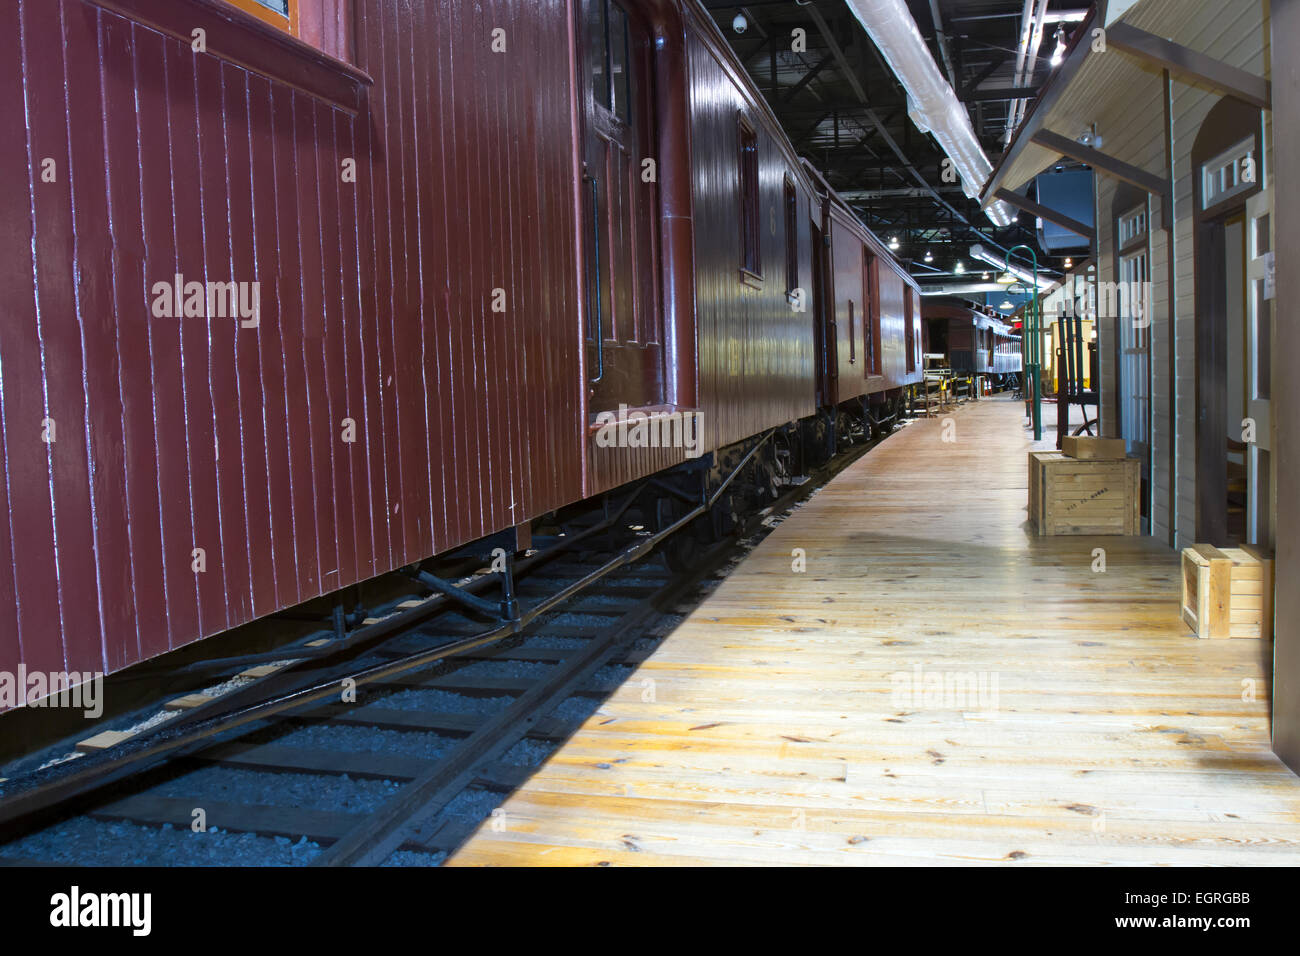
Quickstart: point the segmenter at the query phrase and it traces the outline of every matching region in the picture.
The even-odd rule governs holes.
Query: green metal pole
[[[1032,380],[1033,397],[1032,414],[1035,441],[1042,441],[1041,390],[1041,358],[1042,338],[1041,305],[1038,294],[1037,283],[1038,276],[1036,252],[1028,246],[1020,244],[1007,251],[1006,262],[1009,272],[1012,254],[1021,249],[1028,253],[1032,263],[1033,275],[1029,313],[1030,322],[1029,333],[1031,337],[1030,347],[1027,351],[1026,370]]]

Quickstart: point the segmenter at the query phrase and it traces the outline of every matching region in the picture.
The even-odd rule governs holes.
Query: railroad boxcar
[[[820,396],[824,405],[837,405],[867,396],[876,404],[922,381],[922,314],[919,286],[898,261],[813,169],[808,168],[822,195],[821,218],[814,230],[823,255],[819,256],[821,341],[825,343]]]
[[[954,374],[960,376],[981,375],[990,377],[994,389],[1014,385],[1022,371],[1021,340],[1001,315],[986,307],[964,299],[941,297],[924,299],[923,315],[926,323],[927,351],[945,355]]]
[[[534,518],[850,400],[883,401],[920,377],[917,289],[878,242],[808,173],[707,13],[692,0],[485,0],[14,0],[0,7],[0,88],[4,121],[0,290],[9,304],[0,335],[3,381],[0,551],[14,558],[0,582],[0,670],[108,672],[498,532],[523,531]],[[609,444],[607,424],[638,416],[698,416],[699,442]]]

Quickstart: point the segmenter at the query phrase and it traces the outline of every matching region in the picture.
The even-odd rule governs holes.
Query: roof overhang
[[[1091,166],[1097,173],[1130,183],[1165,200],[1171,193],[1168,179],[1103,152],[1084,136],[1102,104],[1130,94],[1136,84],[1160,82],[1164,69],[1175,79],[1210,88],[1266,109],[1272,97],[1268,80],[1209,57],[1190,46],[1195,37],[1179,37],[1198,21],[1188,13],[1191,7],[1219,6],[1218,0],[1100,0],[1075,33],[1062,63],[1038,96],[987,181],[980,198],[982,205],[1006,199],[1065,156]],[[1167,226],[1170,202],[1161,202]],[[1046,219],[1052,219],[1041,210],[1030,210]],[[1052,220],[1074,231],[1079,231],[1058,219]]]

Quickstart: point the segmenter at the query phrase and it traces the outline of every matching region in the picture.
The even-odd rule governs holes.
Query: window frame
[[[227,3],[256,18],[298,38],[300,32],[299,19],[300,12],[299,0],[284,0],[288,13],[285,17],[258,0],[226,0]]]
[[[916,370],[916,349],[915,306],[913,297],[914,293],[912,288],[904,283],[904,309],[906,364],[906,373],[913,374]]]
[[[798,193],[793,179],[788,173],[784,176],[783,199],[785,223],[786,263],[786,296],[792,303],[795,299],[799,285],[798,234]]]
[[[864,377],[880,376],[882,363],[879,297],[879,257],[872,248],[864,243],[863,248],[862,266],[864,297],[863,312],[864,365]]]
[[[1144,201],[1118,217],[1116,225],[1117,248],[1122,251],[1146,244],[1149,231],[1149,213],[1148,202]]]
[[[743,279],[747,279],[761,287],[763,278],[762,260],[759,144],[757,128],[742,112],[738,112],[737,174],[740,245],[740,271]]]
[[[1241,164],[1246,158],[1255,156],[1258,148],[1258,138],[1253,133],[1201,164],[1199,172],[1201,185],[1200,206],[1202,211],[1210,210],[1229,199],[1250,191],[1259,185],[1259,161],[1255,160],[1256,175],[1254,181],[1241,180]],[[1232,169],[1233,181],[1230,185],[1225,182],[1222,188],[1211,189],[1212,183],[1228,169]]]

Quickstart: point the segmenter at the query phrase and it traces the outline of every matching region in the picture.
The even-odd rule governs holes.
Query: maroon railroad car
[[[974,374],[991,376],[998,387],[1007,384],[1018,378],[1022,369],[1021,336],[1015,334],[999,313],[971,301],[952,297],[925,299],[923,314],[926,324],[930,351],[945,354],[954,373],[967,375]]]
[[[821,405],[895,394],[920,375],[917,290],[880,244],[805,169],[706,12],[689,0],[9,0],[1,5],[0,290],[8,305],[0,333],[1,552],[13,558],[0,578],[0,670],[107,672],[530,520],[684,461],[691,448],[605,447],[599,425],[635,413],[699,413],[705,453],[817,413]]]
[[[860,221],[842,200],[817,177],[823,188],[822,217],[817,229],[823,240],[824,255],[822,296],[823,340],[830,344],[826,354],[825,379],[821,394],[827,405],[841,404],[866,395],[878,401],[922,380],[921,344],[921,312],[919,286],[878,239]]]

